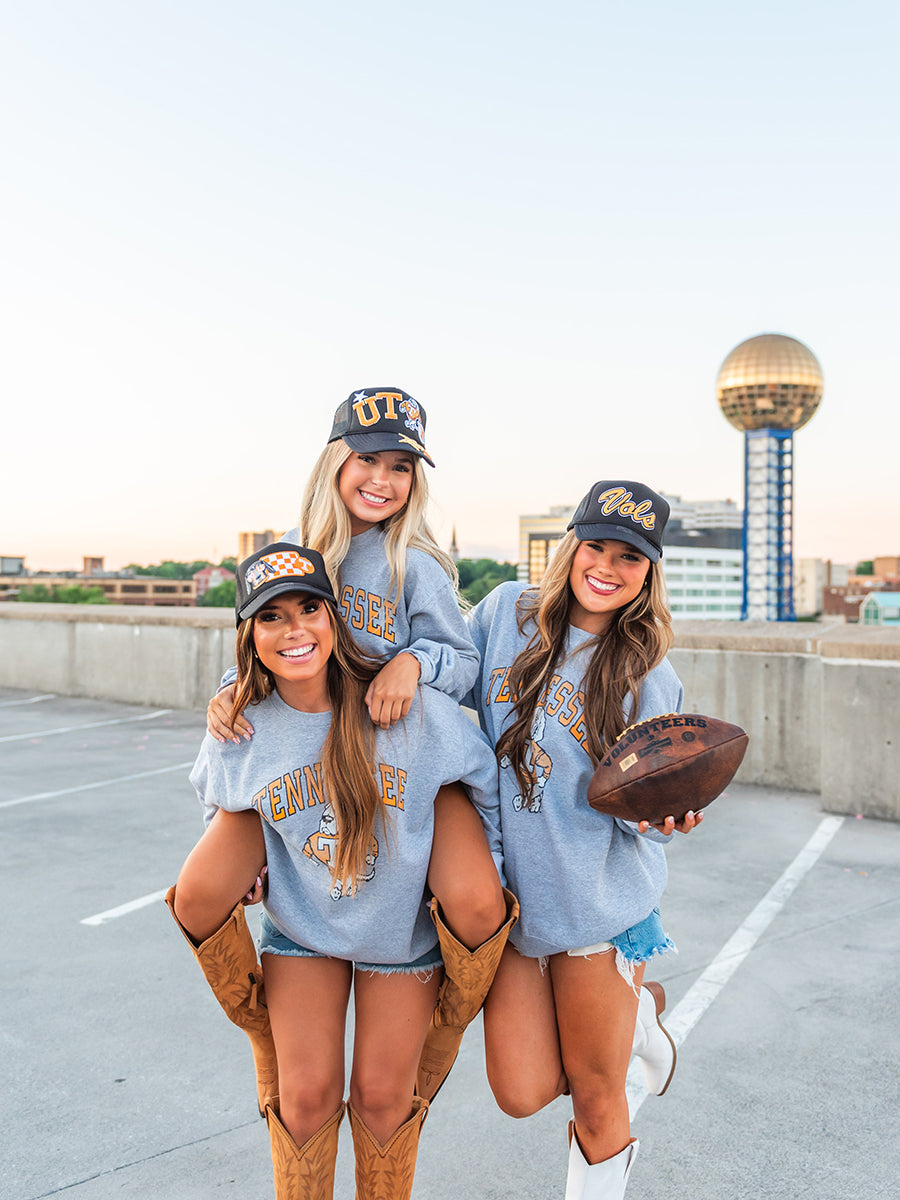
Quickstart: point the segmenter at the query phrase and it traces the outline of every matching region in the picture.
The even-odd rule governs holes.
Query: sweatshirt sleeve
[[[478,654],[468,633],[452,583],[437,563],[432,560],[435,568],[422,571],[419,567],[412,573],[405,586],[409,641],[405,650],[416,658],[420,665],[420,683],[430,685],[459,702],[471,688],[478,670]],[[439,572],[440,578],[436,580],[433,572]]]
[[[190,775],[190,781],[196,791],[202,807],[204,823],[207,827],[218,809],[229,811],[241,811],[252,807],[252,789],[248,789],[246,772],[250,764],[247,754],[240,753],[246,747],[227,742],[221,745],[207,732]]]
[[[210,739],[207,733],[202,744],[198,756],[190,773],[190,782],[194,787],[201,805],[204,825],[208,826],[219,806],[212,801],[210,794],[210,777],[211,773],[208,742]]]

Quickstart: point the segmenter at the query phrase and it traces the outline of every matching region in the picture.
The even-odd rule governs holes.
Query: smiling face
[[[569,582],[572,595],[569,608],[569,623],[594,634],[602,633],[608,628],[614,613],[628,604],[640,594],[650,568],[650,560],[628,543],[609,539],[579,542],[570,567]]]
[[[403,451],[380,451],[368,453],[352,453],[341,468],[338,478],[338,491],[350,517],[352,537],[393,516],[403,508],[409,498],[415,466],[413,456]]]
[[[327,689],[327,664],[332,652],[334,637],[328,603],[319,597],[300,592],[289,592],[274,596],[254,617],[253,638],[255,649],[261,663],[274,676],[277,692],[286,703],[306,711],[324,711],[329,707]]]

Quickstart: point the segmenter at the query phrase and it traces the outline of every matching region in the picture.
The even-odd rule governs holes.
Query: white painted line
[[[63,733],[76,732],[87,729],[155,719],[172,712],[174,710],[165,709],[135,717],[115,719],[47,730],[42,730],[23,734],[0,737],[0,743],[40,738]]]
[[[750,952],[760,937],[783,907],[801,880],[815,864],[843,823],[844,817],[827,817],[821,821],[816,831],[779,879],[723,947],[712,962],[665,1020],[665,1025],[676,1045],[680,1046]],[[647,1095],[640,1064],[634,1060],[629,1069],[626,1088],[632,1119]]]
[[[111,779],[98,781],[56,791],[40,793],[8,800],[0,801],[0,809],[19,805],[39,800],[50,799],[81,792],[172,772],[189,770],[193,765],[193,761],[162,768],[128,775]]]
[[[36,703],[56,698],[56,694],[43,694],[21,700],[4,701],[0,702],[0,708],[12,707]]]
[[[96,926],[115,919],[162,900],[165,896],[168,889],[164,889],[133,900],[117,907],[81,920],[81,924]]]

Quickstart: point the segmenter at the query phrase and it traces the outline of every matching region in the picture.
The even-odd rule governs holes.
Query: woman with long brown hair
[[[426,883],[433,833],[435,796],[441,786],[460,780],[467,786],[499,864],[495,759],[487,742],[450,697],[427,686],[417,689],[406,717],[384,730],[370,721],[365,695],[381,664],[361,654],[342,620],[322,557],[312,550],[285,541],[267,547],[242,563],[238,571],[236,712],[247,707],[253,713],[254,739],[243,746],[206,737],[191,776],[210,823],[167,899],[228,1017],[246,1029],[254,1046],[270,1133],[277,1200],[327,1200],[331,1197],[339,1126],[347,1108],[356,1156],[357,1196],[362,1200],[410,1196],[419,1134],[429,1103],[416,1093],[417,1069],[441,982],[441,953],[426,903]],[[265,987],[236,897],[250,891],[264,861],[269,865],[260,945]],[[355,1003],[355,1032],[348,1101],[344,1103],[344,1030],[352,983]],[[255,859],[248,861],[247,844],[256,846]]]
[[[587,803],[587,785],[605,750],[630,723],[680,708],[683,689],[665,656],[672,638],[660,561],[668,504],[659,494],[634,481],[606,480],[596,483],[579,506],[538,589],[504,583],[470,613],[469,626],[482,661],[473,694],[483,728],[495,747],[499,763],[504,862],[508,883],[521,900],[521,922],[512,930],[484,1010],[487,1073],[497,1102],[510,1116],[528,1116],[568,1090],[573,1103],[567,1200],[621,1200],[638,1145],[630,1135],[625,1079],[632,1050],[641,1055],[652,1031],[669,1047],[657,1025],[652,994],[641,985],[646,961],[671,949],[657,907],[666,882],[664,845],[677,826],[672,817],[656,827],[613,819],[594,811]],[[676,828],[687,833],[702,817],[689,813]]]

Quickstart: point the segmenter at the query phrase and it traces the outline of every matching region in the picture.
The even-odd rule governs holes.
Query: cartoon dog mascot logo
[[[526,766],[532,778],[532,790],[530,799],[524,800],[521,794],[516,794],[513,798],[513,808],[517,811],[524,809],[533,813],[540,813],[542,806],[543,791],[551,775],[553,764],[551,758],[539,743],[544,735],[546,724],[546,715],[543,707],[539,705],[534,712],[530,732],[530,738],[526,754]],[[499,764],[501,768],[509,768],[511,764],[508,756],[503,754]]]
[[[413,399],[410,397],[401,402],[399,406],[400,411],[405,413],[407,417],[404,423],[407,428],[417,433],[420,439],[424,439],[424,427],[421,420],[420,409]]]
[[[307,857],[325,867],[331,872],[339,838],[335,816],[330,804],[326,804],[321,815],[318,830],[307,838],[302,851]],[[371,881],[375,873],[375,865],[379,851],[377,839],[373,837],[366,854],[366,874],[358,883]],[[353,894],[354,885],[337,882],[332,887],[330,893],[332,899],[336,901]]]

